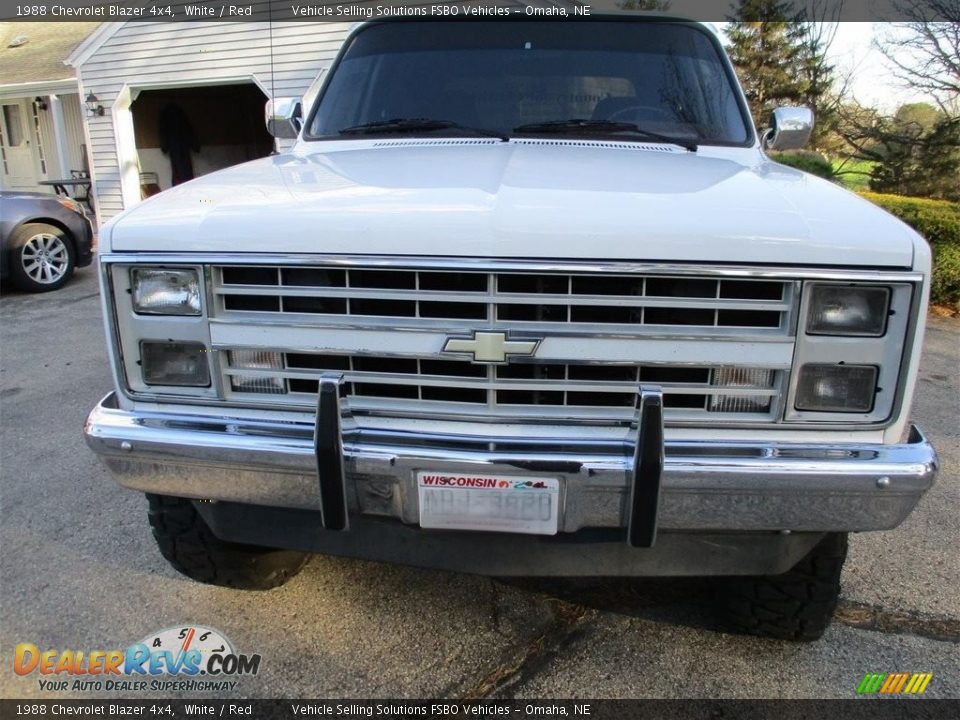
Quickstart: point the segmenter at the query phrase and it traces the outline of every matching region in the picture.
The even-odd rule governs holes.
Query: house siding
[[[104,116],[87,118],[90,162],[96,189],[99,219],[103,223],[124,209],[120,166],[112,110],[125,86],[136,89],[176,84],[208,84],[250,77],[270,94],[271,89],[276,96],[302,95],[319,71],[331,63],[350,28],[347,23],[274,23],[272,30],[273,59],[271,72],[271,33],[268,23],[127,23],[77,69],[82,92],[95,94],[106,109]]]
[[[69,167],[63,170],[64,178],[70,170],[84,170],[84,166],[82,146],[86,144],[84,133],[83,114],[79,94],[61,95],[65,127],[66,148],[69,162]]]

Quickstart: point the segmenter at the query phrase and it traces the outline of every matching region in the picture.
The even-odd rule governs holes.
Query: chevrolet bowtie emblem
[[[534,355],[539,344],[540,340],[508,340],[506,333],[498,332],[484,332],[476,331],[472,338],[463,338],[451,337],[447,339],[443,348],[443,352],[456,353],[466,353],[472,355],[472,361],[476,363],[506,363],[508,356],[516,355]]]

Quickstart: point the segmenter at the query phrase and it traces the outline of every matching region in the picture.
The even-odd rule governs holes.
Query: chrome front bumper
[[[645,434],[639,426],[628,440],[604,442],[581,438],[515,438],[374,430],[359,426],[340,402],[335,384],[325,383],[316,423],[264,421],[170,412],[130,412],[120,409],[111,393],[89,415],[84,429],[87,444],[102,457],[120,485],[145,492],[224,502],[322,512],[322,525],[333,531],[360,519],[395,518],[410,526],[418,525],[417,470],[556,477],[562,481],[560,534],[588,528],[625,528],[652,502],[655,528],[667,532],[858,531],[891,529],[902,522],[934,480],[937,467],[936,453],[917,428],[912,428],[908,442],[899,445],[754,442],[661,442],[647,433],[647,450],[641,453]],[[663,469],[656,488],[641,486],[659,459]],[[641,527],[630,544],[645,546]]]

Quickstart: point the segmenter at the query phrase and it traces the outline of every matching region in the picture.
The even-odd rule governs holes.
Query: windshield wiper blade
[[[512,133],[545,133],[560,134],[572,132],[576,133],[603,134],[637,134],[657,142],[675,144],[694,153],[699,147],[694,141],[665,135],[644,129],[635,123],[608,121],[597,121],[573,118],[574,119],[552,121],[522,125],[513,129]]]
[[[484,137],[492,137],[497,138],[505,142],[509,140],[508,136],[500,132],[466,126],[453,121],[425,118],[396,118],[388,120],[377,121],[349,127],[340,130],[339,135],[365,135],[383,133],[392,133],[426,131],[452,130]]]

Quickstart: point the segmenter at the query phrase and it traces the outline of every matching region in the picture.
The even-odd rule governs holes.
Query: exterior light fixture
[[[91,92],[87,96],[84,101],[87,109],[87,113],[88,117],[104,116],[104,108],[95,94]]]

